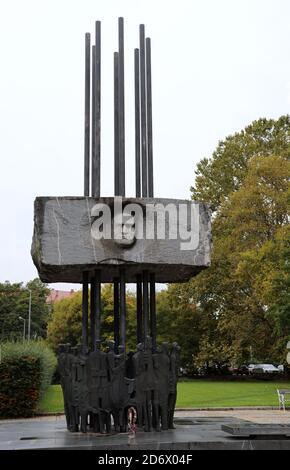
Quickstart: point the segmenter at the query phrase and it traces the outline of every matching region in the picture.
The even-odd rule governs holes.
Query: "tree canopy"
[[[262,119],[253,123],[244,130],[220,142],[211,159],[201,161],[198,165],[196,181],[192,191],[192,197],[209,203],[214,211],[212,227],[213,236],[212,266],[185,285],[183,291],[187,297],[187,302],[194,303],[203,315],[205,329],[200,333],[198,353],[192,359],[199,366],[203,364],[218,366],[248,362],[252,359],[282,362],[285,360],[285,343],[290,334],[289,283],[289,231],[290,121],[289,116],[282,116],[278,121]]]
[[[23,321],[18,317],[22,317],[26,322],[26,336],[27,334],[29,303],[29,288],[31,291],[31,338],[36,337],[46,337],[46,329],[49,313],[49,307],[46,302],[46,299],[50,289],[37,278],[25,284],[21,283],[9,283],[11,282],[0,283],[0,336],[1,340],[16,339],[23,338]]]
[[[282,116],[277,120],[271,119],[260,119],[252,123],[243,130],[233,135],[228,136],[225,140],[220,141],[211,158],[203,158],[197,165],[195,183],[191,190],[193,199],[209,203],[213,211],[217,210],[224,200],[228,198],[230,194],[240,188],[248,171],[248,161],[257,156],[265,157],[273,155],[288,159],[290,154],[290,115]]]
[[[81,343],[82,329],[82,294],[80,290],[70,297],[54,303],[51,317],[48,323],[47,334],[47,338],[50,345],[56,350],[58,345],[62,343],[70,343],[73,347]],[[102,339],[104,343],[108,340],[114,338],[113,327],[113,321],[114,317],[113,310],[113,285],[109,284],[103,284],[101,292],[101,325]],[[135,295],[127,291],[126,299],[127,331],[127,345],[129,349],[136,349],[136,308]]]

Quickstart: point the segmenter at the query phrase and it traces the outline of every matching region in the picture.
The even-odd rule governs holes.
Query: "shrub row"
[[[26,341],[28,342],[8,342],[1,345],[0,380],[0,417],[27,417],[33,415],[39,402],[49,387],[56,365],[56,359],[54,353],[42,342]]]

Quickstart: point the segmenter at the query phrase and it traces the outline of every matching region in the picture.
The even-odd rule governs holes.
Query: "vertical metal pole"
[[[101,22],[96,20],[95,27],[95,33],[96,55],[96,123],[96,160],[95,177],[96,183],[95,190],[95,196],[100,198],[100,183],[101,163],[100,159],[101,153]]]
[[[96,269],[95,274],[95,279],[94,277],[96,289],[96,293],[95,318],[95,338],[98,343],[101,339],[101,271]]]
[[[120,96],[124,104],[124,87],[122,90],[122,83],[124,84],[124,74],[122,82],[122,71],[124,72],[124,55],[123,24],[123,20],[119,17],[119,52],[114,52],[114,192],[115,196],[123,195],[121,176],[122,172],[121,166],[122,166],[124,154],[124,149],[120,138],[124,139],[124,129],[120,117]],[[124,298],[124,285],[120,286],[120,280],[115,277],[114,282],[114,330],[115,352],[118,353],[118,345],[125,343],[124,332],[124,322],[125,310],[123,296]],[[121,308],[121,320],[120,317],[120,306]]]
[[[118,353],[118,347],[120,343],[120,300],[119,283],[119,279],[115,277],[113,285],[114,291],[114,334],[115,348],[115,352]]]
[[[125,274],[125,270],[121,268],[120,273],[120,345],[122,345],[125,349],[126,345],[126,291]]]
[[[142,315],[143,304],[142,297],[142,275],[138,274],[140,275],[137,275],[137,284],[136,282],[137,287],[136,292],[136,296],[137,324],[137,343],[141,343],[143,339],[142,332],[142,320],[143,322]]]
[[[90,144],[90,61],[90,33],[86,33],[85,38],[85,115],[84,138],[84,196],[89,196],[90,192]]]
[[[141,197],[141,179],[140,156],[140,84],[139,61],[139,49],[135,49],[134,58],[135,83],[135,177],[136,197]]]
[[[119,82],[118,77],[119,71],[118,56],[118,52],[115,52],[114,55],[114,192],[115,196],[120,195],[120,185],[119,150],[119,91]]]
[[[30,340],[31,332],[31,312],[32,296],[32,291],[29,289],[28,288],[29,292],[29,304],[28,321],[28,332],[27,339]]]
[[[92,181],[92,197],[100,197],[100,146],[101,138],[100,134],[101,130],[101,98],[100,94],[101,88],[101,24],[98,20],[95,25],[95,37],[96,43],[93,47],[92,68],[92,175],[91,173]]]
[[[149,295],[148,284],[149,278],[148,271],[143,271],[143,338],[145,343],[146,338],[149,333]]]
[[[96,338],[95,334],[96,330],[95,325],[96,324],[95,320],[96,300],[96,289],[95,278],[94,275],[91,281],[90,300],[90,322],[91,342],[91,350],[95,352],[96,346]]]
[[[119,128],[119,55],[117,51],[114,54],[114,192],[115,196],[120,195],[120,160],[119,153],[120,149]],[[118,351],[118,347],[120,343],[120,290],[119,279],[115,278],[113,283],[114,295],[114,330],[115,352],[117,355]]]
[[[91,169],[91,196],[95,195],[95,176],[96,150],[96,49],[94,44],[92,47],[92,101],[91,124],[92,129],[91,138],[91,158],[92,162]]]
[[[124,94],[124,22],[123,18],[119,18],[119,59],[118,64],[119,72],[118,76],[119,100],[119,157],[120,167],[119,165],[120,173],[120,195],[125,197],[125,118],[124,111],[125,113]]]
[[[84,196],[90,196],[90,74],[91,72],[90,67],[91,61],[90,52],[90,34],[86,32],[85,39],[85,124],[84,147]],[[82,300],[82,344],[84,350],[88,345],[88,272],[84,272],[83,275]]]
[[[146,96],[147,100],[146,104],[147,114],[147,134],[148,156],[148,197],[154,197],[153,174],[153,150],[152,127],[152,90],[151,67],[151,42],[150,38],[146,38],[146,80],[147,90]]]
[[[82,299],[82,343],[84,349],[88,346],[88,272],[83,272],[83,278]]]
[[[139,34],[140,32],[140,75],[141,97],[141,144],[142,166],[142,197],[148,197],[148,187],[147,148],[147,133],[146,110],[146,75],[145,52],[145,28],[143,24],[141,24]]]
[[[155,280],[155,274],[151,272],[150,277],[150,333],[152,338],[152,342],[153,350],[154,352],[156,349],[156,336],[157,332],[156,323],[156,301]]]

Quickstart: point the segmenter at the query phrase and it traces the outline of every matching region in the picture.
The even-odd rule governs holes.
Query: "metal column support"
[[[101,340],[101,272],[100,270],[96,270],[94,280],[95,280],[96,290],[96,295],[95,316],[95,334],[96,342],[100,342]]]
[[[96,43],[93,47],[93,57],[92,70],[93,68],[92,93],[92,138],[94,145],[92,145],[92,197],[100,197],[100,163],[101,121],[101,24],[98,20],[95,25],[95,37]]]
[[[101,273],[98,269],[94,274],[94,275],[91,281],[91,302],[90,309],[91,331],[91,346],[92,350],[96,350],[96,342],[100,342],[101,336]]]
[[[125,274],[125,270],[121,268],[120,273],[120,345],[122,345],[125,349],[126,345],[126,291]]]
[[[152,339],[152,343],[153,349],[155,352],[156,348],[156,336],[157,332],[156,323],[156,300],[155,279],[155,274],[151,272],[150,277],[150,332]]]
[[[119,164],[120,166],[119,157],[119,82],[118,78],[119,70],[118,58],[119,56],[117,51],[114,54],[114,192],[115,196],[120,195],[120,171]]]
[[[90,55],[90,34],[86,32],[85,39],[85,108],[84,143],[84,196],[89,196],[90,192],[90,72],[91,74],[90,67],[91,60]]]
[[[141,178],[140,155],[140,80],[139,53],[139,49],[135,49],[134,54],[134,61],[135,83],[135,179],[136,197],[141,197]]]
[[[84,196],[88,197],[90,193],[90,76],[91,70],[90,63],[91,65],[90,48],[90,34],[86,32],[85,39],[85,108],[84,143]],[[82,298],[82,345],[84,351],[88,346],[88,297],[88,273],[84,271],[83,275]]]
[[[148,287],[149,277],[148,271],[143,271],[143,340],[145,345],[145,342],[146,338],[149,334],[149,291]]]
[[[91,346],[91,350],[94,351],[96,347],[96,341],[95,330],[96,332],[95,323],[96,325],[95,319],[96,299],[96,287],[94,277],[91,281],[90,298],[90,326]]]
[[[84,272],[83,275],[82,299],[82,342],[83,350],[88,347],[88,272]]]
[[[124,92],[124,22],[123,18],[119,18],[118,22],[119,28],[119,43],[118,66],[118,89],[119,111],[119,167],[120,195],[125,197],[125,115]]]
[[[143,308],[142,291],[142,275],[137,275],[136,290],[136,306],[137,326],[137,343],[141,343],[143,339],[142,332],[143,328],[142,327],[143,318],[142,312]]]
[[[152,198],[154,194],[153,181],[153,150],[152,127],[152,95],[151,72],[151,42],[150,38],[146,38],[146,93],[147,127],[147,139],[148,161],[148,196]]]
[[[92,47],[92,94],[91,101],[92,105],[91,106],[91,196],[94,196],[95,188],[95,171],[96,149],[96,48],[94,44]]]
[[[115,349],[115,353],[118,353],[118,347],[120,343],[120,296],[119,283],[119,279],[115,277],[113,286],[114,292],[114,333]]]
[[[140,25],[139,35],[140,37],[140,84],[141,106],[141,145],[142,167],[142,197],[148,197],[148,174],[147,151],[147,133],[146,110],[146,74],[145,51],[145,29],[144,25]]]

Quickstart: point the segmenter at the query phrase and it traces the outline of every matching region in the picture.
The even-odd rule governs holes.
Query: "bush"
[[[0,417],[24,417],[31,416],[50,385],[56,366],[56,358],[53,352],[47,347],[43,341],[29,341],[25,342],[6,342],[1,345],[0,382]]]
[[[39,399],[40,393],[41,373],[40,360],[37,358],[29,356],[25,356],[18,358],[9,358],[5,362],[0,364],[0,417],[30,417],[35,409]]]

